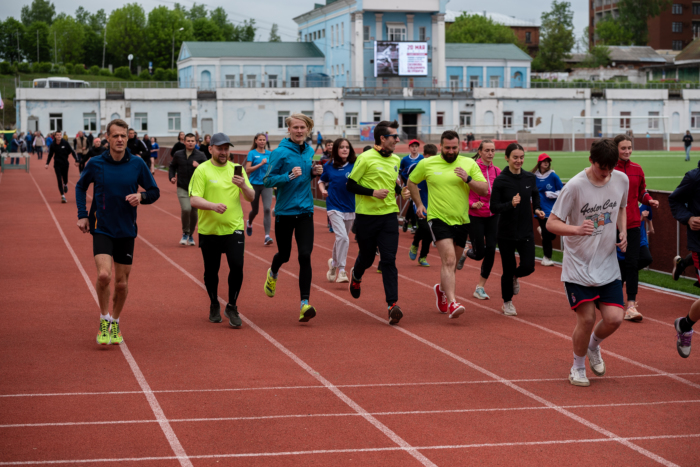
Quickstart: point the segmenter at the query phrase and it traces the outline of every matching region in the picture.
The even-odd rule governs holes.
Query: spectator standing
[[[39,160],[42,160],[43,156],[44,148],[46,144],[46,142],[43,136],[40,132],[37,131],[34,138],[33,143],[34,148]]]
[[[320,129],[317,133],[317,145],[315,150],[314,153],[320,148],[323,152],[323,145],[322,147],[323,139],[322,135],[320,131]]]
[[[266,146],[268,150],[271,150],[271,146],[270,145],[268,132],[266,130],[265,134],[266,142]]]
[[[92,147],[94,139],[94,137],[91,131],[90,131],[88,135],[86,136],[88,145],[88,147]]]
[[[87,138],[82,131],[79,131],[74,139],[73,146],[80,160],[79,165],[79,173],[82,173],[86,162],[86,158],[85,157],[89,149]]]
[[[690,152],[693,140],[693,138],[689,131],[686,131],[686,133],[683,138],[684,146],[685,146],[686,156],[685,161],[690,161]]]
[[[34,153],[32,133],[28,132],[25,137],[24,139],[26,143],[27,149],[27,151],[30,155]]]

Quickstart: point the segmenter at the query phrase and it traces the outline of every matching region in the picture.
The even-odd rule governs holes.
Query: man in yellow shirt
[[[375,146],[362,154],[357,159],[347,182],[347,189],[356,195],[356,215],[355,226],[359,252],[351,272],[350,291],[352,296],[357,299],[360,295],[362,277],[366,269],[372,265],[378,247],[380,256],[379,266],[381,270],[390,324],[397,324],[403,316],[401,309],[397,304],[398,298],[398,272],[395,263],[399,240],[399,227],[397,215],[399,209],[394,196],[397,189],[398,172],[401,160],[393,151],[399,139],[397,122],[381,121],[374,129]]]
[[[447,130],[441,136],[441,155],[420,161],[411,173],[407,188],[416,206],[416,213],[419,218],[426,218],[440,255],[442,263],[440,283],[434,286],[438,311],[449,314],[449,318],[455,318],[464,313],[465,308],[455,300],[455,280],[456,260],[464,249],[469,231],[469,194],[472,189],[480,195],[485,196],[488,191],[488,183],[474,160],[459,155],[459,136],[455,131]],[[428,187],[428,209],[423,205],[417,184],[425,180]]]
[[[232,145],[228,137],[222,133],[216,133],[211,139],[210,151],[213,157],[209,160],[198,165],[191,179],[188,189],[192,208],[199,210],[199,242],[204,262],[204,282],[211,302],[209,320],[215,324],[222,321],[218,299],[219,268],[222,254],[226,254],[230,272],[228,277],[229,299],[224,312],[231,327],[239,328],[242,323],[237,308],[236,303],[243,280],[244,248],[245,243],[243,211],[241,205],[241,197],[247,202],[253,201],[255,193],[241,165],[229,162],[229,149]]]

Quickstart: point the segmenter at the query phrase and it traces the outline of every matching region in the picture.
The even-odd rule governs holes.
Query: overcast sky
[[[259,0],[255,1],[227,0],[206,0],[198,4],[204,3],[211,9],[222,6],[226,9],[232,22],[236,23],[254,17],[258,26],[257,40],[267,41],[272,23],[278,23],[280,35],[284,41],[296,40],[296,23],[291,19],[310,10],[316,2],[320,3],[324,0]],[[520,19],[532,20],[539,19],[542,12],[549,10],[552,0],[496,0],[488,3],[488,11],[507,14]],[[57,13],[62,12],[73,14],[80,5],[93,12],[102,7],[106,12],[137,0],[91,0],[53,0]],[[588,23],[587,0],[571,0],[577,37],[581,36],[584,28]],[[484,11],[484,2],[472,0],[450,0],[446,9],[461,11]],[[11,16],[19,19],[22,5],[31,4],[31,0],[24,0],[20,2],[6,2],[0,10],[0,18]],[[139,2],[147,12],[159,5],[173,6],[174,1],[140,0]],[[188,8],[193,2],[186,0],[178,2]]]

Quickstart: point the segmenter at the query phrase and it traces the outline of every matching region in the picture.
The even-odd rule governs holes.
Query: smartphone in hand
[[[239,165],[236,165],[234,168],[234,176],[242,176],[242,169],[243,167]]]

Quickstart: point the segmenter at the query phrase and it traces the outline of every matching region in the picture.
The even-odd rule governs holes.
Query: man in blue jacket
[[[299,322],[307,322],[317,314],[315,308],[309,304],[310,291],[312,278],[312,271],[310,258],[314,241],[314,224],[313,220],[314,206],[310,183],[313,178],[323,173],[322,165],[313,165],[314,150],[304,141],[313,129],[313,123],[310,118],[302,114],[293,114],[285,120],[289,134],[271,154],[267,173],[263,180],[264,188],[277,188],[275,211],[275,234],[278,248],[278,252],[274,257],[265,282],[264,291],[267,296],[274,298],[279,269],[282,265],[289,261],[292,247],[292,236],[294,236],[297,244],[300,269],[299,274],[299,284],[301,300]]]
[[[101,313],[99,331],[96,338],[98,345],[121,344],[123,340],[119,325],[119,319],[127,296],[129,276],[133,259],[134,240],[137,235],[136,215],[138,204],[151,204],[159,198],[160,192],[149,169],[140,157],[132,155],[126,148],[128,125],[123,120],[117,119],[110,122],[107,127],[107,137],[109,141],[109,150],[93,158],[86,166],[76,186],[76,199],[78,210],[78,227],[84,233],[90,232],[93,237],[93,250],[98,275],[96,287]],[[86,208],[86,194],[90,183],[94,183],[94,194],[89,215]],[[112,278],[112,262],[115,270],[113,310],[109,315],[110,285]],[[146,192],[137,192],[140,185]]]

